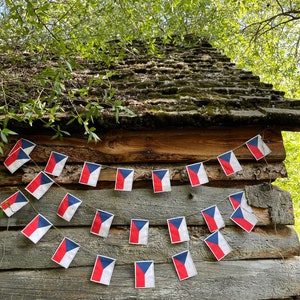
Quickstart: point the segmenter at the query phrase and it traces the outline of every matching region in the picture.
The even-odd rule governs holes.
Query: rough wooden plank
[[[239,160],[254,160],[252,156],[245,145],[246,141],[261,132],[264,129],[255,127],[249,127],[225,128],[219,129],[214,128],[198,129],[165,129],[153,131],[131,131],[119,130],[111,131],[101,134],[102,141],[96,144],[92,143],[87,143],[85,138],[65,138],[63,141],[59,140],[51,140],[49,135],[26,135],[21,137],[27,138],[38,145],[31,154],[32,159],[38,163],[46,163],[51,151],[57,151],[65,154],[69,156],[69,162],[74,162],[93,161],[101,163],[135,163],[158,162],[194,162],[208,160],[212,160],[216,161],[216,157],[221,154],[230,150],[235,149],[235,153]],[[283,161],[285,158],[285,152],[280,131],[279,129],[265,129],[263,132],[263,138],[272,151],[268,156],[268,161]],[[13,138],[11,142],[5,149],[6,155],[18,138]]]
[[[255,187],[249,186],[245,187],[245,191],[249,204],[256,207],[267,208],[270,210],[270,216],[274,223],[279,224],[285,224],[286,221],[290,219],[290,212],[293,211],[293,203],[289,199],[291,198],[290,193],[270,184],[265,183]]]
[[[155,289],[134,289],[134,278],[133,263],[129,265],[121,265],[117,261],[110,286],[104,286],[89,281],[92,271],[92,267],[44,270],[26,270],[4,271],[0,272],[1,288],[0,286],[1,299],[6,300],[15,299],[19,300],[44,299],[119,299],[228,299],[232,300],[249,299],[249,300],[283,298],[300,295],[300,258],[285,260],[225,261],[217,262],[195,262],[198,274],[194,277],[183,281],[179,281],[171,261],[166,264],[155,264]]]
[[[98,253],[116,258],[120,264],[130,264],[132,261],[153,259],[156,263],[168,263],[172,255],[188,249],[190,250],[194,261],[216,261],[213,255],[204,242],[204,239],[210,234],[206,227],[189,227],[190,242],[171,244],[167,227],[163,228],[151,227],[150,225],[148,243],[146,246],[129,244],[129,227],[115,227],[111,228],[108,238],[103,238],[93,235],[89,232],[90,228],[72,228],[52,229],[35,245],[18,231],[12,230],[0,232],[1,249],[0,253],[1,261],[1,265],[0,269],[43,269],[59,267],[60,266],[50,260],[52,256],[62,239],[66,236],[79,243],[81,247],[72,263],[72,266],[93,266],[95,257]],[[221,229],[222,233],[233,251],[222,260],[254,259],[269,258],[278,258],[291,257],[296,255],[300,255],[299,243],[297,235],[293,229],[286,227],[281,227],[275,229],[257,227],[253,232],[248,233],[238,228],[232,226]]]
[[[278,178],[282,178],[288,176],[284,164],[280,162],[267,164],[264,162],[254,162],[249,163],[245,162],[242,165],[243,170],[236,173],[230,176],[226,176],[219,163],[213,164],[209,163],[205,163],[205,169],[210,183],[217,181],[231,182],[236,181],[251,181],[255,182],[262,181],[272,181]],[[171,182],[190,183],[186,169],[186,165],[178,164],[160,164],[142,165],[122,164],[121,167],[132,169],[134,169],[134,187],[136,182],[151,180],[152,173],[150,172],[154,169],[169,169]],[[54,180],[59,184],[78,184],[83,165],[83,163],[79,165],[66,165],[61,175]],[[15,180],[14,184],[11,179],[11,184],[16,185],[26,184],[30,182],[39,172],[45,168],[45,165],[26,165],[17,172],[19,181]],[[116,177],[117,165],[102,165],[101,172],[98,181],[99,186],[104,182],[111,182],[113,187]],[[6,169],[3,174],[0,169],[0,177],[6,178],[14,178],[14,175],[10,175]],[[0,182],[0,185],[7,185],[8,179],[6,181]],[[23,176],[19,176],[21,172]]]
[[[51,222],[57,226],[90,226],[92,222],[96,209],[101,209],[115,214],[113,225],[128,225],[132,218],[148,219],[152,225],[166,225],[166,220],[173,217],[185,215],[188,225],[206,225],[200,211],[212,205],[217,205],[222,215],[226,225],[234,225],[229,216],[233,213],[233,209],[227,196],[242,189],[218,188],[202,186],[194,188],[186,185],[173,187],[171,192],[154,194],[151,189],[137,189],[130,192],[120,192],[112,190],[100,190],[96,189],[80,190],[69,190],[59,187],[52,187],[39,201],[35,200],[25,191],[24,192],[31,200],[30,204],[25,206],[10,218],[10,226],[25,226],[38,212],[46,216]],[[62,219],[55,214],[61,201],[68,191],[83,201],[81,205],[70,223]],[[272,213],[270,208],[260,208],[253,207],[254,213],[258,219],[257,225],[269,225],[273,223],[270,217]],[[285,210],[290,207],[290,211],[285,211],[286,218],[284,219],[287,225],[292,225],[294,221],[292,207],[290,203],[282,204],[280,209]],[[7,190],[1,189],[0,194],[3,201],[17,189],[11,189]],[[0,226],[7,227],[7,218],[0,218]],[[278,198],[282,191],[279,188],[274,193]],[[285,201],[292,202],[290,197]],[[256,189],[259,191],[259,184]],[[274,201],[278,200],[274,197]]]

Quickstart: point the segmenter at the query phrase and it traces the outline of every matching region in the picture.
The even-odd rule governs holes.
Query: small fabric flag
[[[7,169],[12,173],[13,173],[17,170],[23,165],[30,160],[30,157],[26,154],[22,148],[19,148],[13,152],[5,159],[4,164]]]
[[[34,243],[36,244],[47,232],[52,226],[52,223],[50,222],[44,217],[40,214],[38,214],[21,232]]]
[[[69,157],[65,155],[57,152],[52,151],[49,158],[46,166],[44,170],[47,173],[54,176],[60,176],[67,160],[68,158]]]
[[[115,190],[122,191],[131,191],[132,189],[134,174],[134,170],[130,169],[118,168],[117,171],[115,185]]]
[[[77,243],[68,238],[64,237],[64,238],[60,244],[52,257],[52,260],[58,264],[65,268],[68,268],[78,251],[80,247]]]
[[[242,170],[242,168],[235,155],[232,150],[218,156],[217,158],[225,174],[228,176]]]
[[[129,243],[134,244],[141,244],[146,245],[148,241],[148,236],[149,222],[148,220],[132,219],[131,221],[130,232]]]
[[[229,245],[222,234],[218,231],[216,231],[206,238],[204,241],[209,248],[211,250],[215,257],[218,261],[225,257],[225,256],[231,252],[231,249]]]
[[[230,218],[233,221],[247,232],[251,232],[254,227],[258,221],[255,215],[240,206],[234,211]]]
[[[240,206],[244,208],[250,212],[252,212],[252,210],[251,206],[248,205],[245,195],[245,192],[243,191],[235,193],[229,195],[229,199],[234,210],[238,208]]]
[[[74,215],[79,206],[81,205],[82,201],[76,197],[69,193],[67,193],[64,197],[59,206],[57,211],[57,215],[66,220],[66,221],[70,221]]]
[[[113,221],[114,215],[108,212],[100,210],[97,210],[92,224],[90,232],[93,234],[103,237],[107,237],[108,236],[112,221]]]
[[[272,152],[262,139],[263,138],[259,135],[256,136],[246,142],[246,145],[256,160],[259,160],[267,155]]]
[[[215,205],[213,205],[201,211],[203,217],[207,225],[210,232],[214,232],[225,226],[224,220],[223,219],[217,206]]]
[[[79,183],[87,185],[96,187],[100,173],[101,169],[101,165],[94,163],[89,162],[85,162],[80,176]]]
[[[112,258],[104,256],[98,255],[96,259],[90,281],[106,285],[109,285],[113,272],[116,260]]]
[[[152,173],[153,188],[155,193],[163,192],[167,192],[171,191],[171,185],[170,181],[169,170],[165,169],[160,169],[162,170],[153,170]]]
[[[52,179],[43,172],[41,171],[25,188],[27,191],[37,199],[40,199],[48,190],[54,182]]]
[[[177,218],[172,218],[167,220],[168,227],[171,241],[171,243],[178,243],[182,242],[189,241],[189,235],[186,222],[185,217],[175,217]]]
[[[191,256],[190,252],[187,250],[172,256],[172,259],[178,276],[180,280],[183,280],[194,276],[197,275],[197,271]]]
[[[28,140],[23,138],[22,138],[18,140],[11,150],[9,154],[9,155],[15,151],[20,148],[22,148],[24,152],[28,155],[30,155],[30,154],[35,147],[37,145]]]
[[[1,203],[0,205],[5,214],[9,217],[11,216],[19,210],[28,203],[28,200],[21,191],[18,191],[16,192]]]
[[[197,163],[186,166],[187,171],[191,185],[192,187],[204,184],[208,182],[209,182],[204,166],[202,162],[201,163]]]
[[[138,261],[134,263],[135,273],[135,288],[154,288],[155,286],[154,266],[154,262],[152,261]]]

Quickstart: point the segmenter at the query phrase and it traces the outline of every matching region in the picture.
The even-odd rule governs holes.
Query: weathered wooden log
[[[230,176],[226,176],[221,167],[220,164],[213,164],[205,163],[205,169],[210,182],[219,181],[229,182],[232,181],[251,181],[255,182],[264,181],[272,181],[278,178],[286,177],[287,173],[283,163],[277,163],[267,164],[264,162],[259,163],[255,162],[247,163],[246,162],[242,164],[242,170]],[[118,166],[124,168],[134,169],[134,183],[142,181],[150,181],[152,177],[152,170],[159,169],[169,169],[171,181],[185,183],[189,182],[189,180],[185,165],[168,164],[138,165],[131,165],[125,164]],[[53,179],[59,184],[78,184],[78,183],[83,166],[83,163],[79,165],[66,165],[62,173],[59,177]],[[41,171],[45,168],[45,165],[27,165],[21,168],[22,178],[19,171],[18,181],[15,179],[9,183],[12,185],[18,185],[27,184]],[[112,182],[112,186],[116,179],[117,165],[107,166],[106,165],[101,167],[101,171],[98,181],[99,186],[104,182]],[[0,176],[6,179],[0,185],[5,185],[8,183],[9,177],[14,177],[14,175],[10,175],[5,169],[3,174],[0,169]]]
[[[57,226],[90,226],[92,222],[96,209],[101,209],[115,214],[113,225],[129,225],[132,218],[146,219],[150,221],[150,225],[166,225],[166,219],[183,215],[186,217],[188,225],[205,225],[205,222],[201,214],[201,210],[213,205],[217,205],[225,222],[226,226],[234,224],[230,217],[233,212],[233,209],[227,196],[241,190],[228,188],[218,188],[202,186],[194,188],[185,185],[173,187],[171,192],[154,194],[151,189],[137,189],[130,192],[120,192],[112,190],[99,190],[95,189],[87,190],[68,190],[61,187],[52,187],[39,201],[35,200],[25,190],[24,193],[31,199],[30,203],[10,217],[10,226],[24,226],[39,212],[48,218],[51,222]],[[279,224],[292,225],[294,221],[292,201],[290,195],[278,188],[273,187],[272,200],[276,205],[268,207],[253,207],[254,213],[258,219],[257,225],[262,225]],[[57,209],[61,201],[67,192],[69,192],[83,201],[81,205],[70,223],[62,219],[56,215]],[[3,189],[0,191],[1,199],[5,199],[13,193],[17,189]],[[7,218],[0,218],[0,226],[7,227]],[[253,186],[253,190],[257,189],[258,193],[261,188],[258,184],[257,186]],[[285,217],[271,218],[274,214]],[[284,202],[279,199],[284,198]]]
[[[92,267],[79,267],[66,269],[38,270],[22,270],[0,271],[1,286],[0,291],[2,300],[61,299],[164,299],[228,299],[232,300],[247,299],[266,299],[285,298],[300,295],[299,279],[300,275],[300,261],[298,257],[293,259],[229,261],[213,262],[194,262],[198,272],[196,276],[183,281],[179,281],[172,262],[154,264],[155,274],[155,289],[135,289],[133,264],[124,265],[117,262],[112,277],[110,286],[101,285],[90,281]]]
[[[51,258],[63,237],[67,237],[78,243],[81,247],[72,263],[72,266],[93,266],[95,257],[99,252],[102,255],[113,257],[117,259],[119,264],[129,264],[136,260],[147,260],[152,259],[157,263],[168,263],[172,255],[190,249],[194,261],[216,261],[212,253],[205,244],[204,239],[210,234],[206,227],[189,227],[190,242],[171,244],[167,228],[150,227],[148,241],[148,245],[135,245],[129,244],[129,227],[112,227],[109,235],[106,239],[89,233],[90,228],[74,228],[57,229],[53,228],[35,245],[19,231],[11,230],[0,232],[1,248],[0,254],[2,270],[15,269],[43,269],[61,267],[52,261]],[[300,254],[299,243],[297,235],[293,229],[283,226],[275,229],[257,227],[253,232],[248,233],[235,227],[231,226],[222,229],[221,232],[233,251],[222,260],[254,259],[269,258],[283,258],[295,256]]]
[[[69,156],[68,161],[72,163],[79,163],[85,161],[92,161],[102,163],[127,163],[178,162],[192,162],[212,160],[215,161],[217,156],[230,150],[235,149],[235,153],[239,160],[255,160],[245,145],[246,141],[261,132],[264,140],[272,151],[268,156],[268,161],[283,161],[285,158],[285,152],[280,131],[275,129],[267,129],[248,127],[242,128],[239,127],[235,128],[222,128],[222,136],[219,129],[212,128],[200,129],[164,129],[153,131],[129,131],[121,130],[111,131],[101,134],[101,142],[88,144],[85,138],[65,138],[63,141],[59,140],[51,140],[49,135],[27,135],[21,136],[37,144],[37,146],[31,154],[32,159],[38,163],[46,163],[51,151],[55,151],[63,153]],[[5,149],[5,156],[17,140],[15,137]]]

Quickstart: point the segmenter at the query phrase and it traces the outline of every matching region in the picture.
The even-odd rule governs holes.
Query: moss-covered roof
[[[254,76],[251,72],[240,69],[218,50],[213,48],[209,43],[200,40],[196,43],[181,45],[170,44],[166,45],[157,45],[158,55],[149,54],[146,48],[140,43],[136,43],[131,46],[132,51],[125,54],[112,64],[108,65],[93,62],[81,61],[82,68],[74,68],[69,79],[64,81],[65,90],[63,94],[65,112],[61,118],[68,118],[68,112],[76,108],[79,112],[83,110],[86,100],[84,93],[80,93],[80,89],[86,87],[91,80],[101,79],[95,84],[90,84],[87,97],[97,99],[104,106],[96,122],[103,127],[144,128],[176,127],[189,126],[195,127],[251,125],[264,126],[278,126],[283,129],[300,129],[300,101],[286,99],[283,92],[273,90],[272,85],[261,82],[258,76]],[[55,60],[48,62],[42,62],[35,59],[26,60],[26,54],[23,59],[13,63],[4,57],[1,58],[3,67],[1,72],[9,73],[8,87],[15,88],[15,84],[21,82],[23,93],[19,94],[15,102],[22,102],[22,98],[35,97],[37,92],[31,87],[37,75],[48,65],[55,66],[59,63]],[[115,112],[104,97],[111,91],[115,92],[111,102],[120,100],[123,106],[135,112],[134,116],[121,111],[118,124],[115,120]],[[77,90],[72,97],[72,106],[68,98],[69,90]]]

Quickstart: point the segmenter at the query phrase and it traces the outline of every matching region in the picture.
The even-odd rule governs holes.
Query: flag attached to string
[[[187,250],[172,256],[172,259],[178,276],[180,280],[183,280],[197,275],[197,271],[191,256],[190,252]]]
[[[217,158],[224,172],[227,176],[231,175],[241,170],[242,170],[242,168],[235,155],[232,150],[218,156]]]
[[[245,195],[245,192],[243,191],[239,191],[241,192],[234,193],[229,195],[229,200],[234,210],[238,208],[240,206],[251,212],[252,212],[252,210],[251,206],[248,205]]]
[[[5,159],[4,164],[7,169],[12,173],[13,173],[17,170],[23,165],[27,162],[30,161],[30,158],[22,148],[19,148],[13,152]]]
[[[82,169],[79,181],[79,183],[87,185],[96,187],[100,173],[101,169],[101,165],[94,163],[88,162],[84,162],[84,165]]]
[[[215,205],[213,205],[201,211],[203,217],[207,225],[210,232],[214,232],[225,226],[224,220],[223,219],[217,206]]]
[[[61,243],[60,244],[52,257],[52,260],[58,264],[65,268],[68,268],[71,263],[72,262],[80,247],[77,243],[68,238],[64,237]]]
[[[60,176],[67,160],[68,158],[69,157],[65,155],[57,152],[52,151],[49,158],[45,168],[44,171],[49,174],[55,176]]]
[[[148,236],[149,224],[149,220],[133,219],[131,221],[130,230],[129,243],[134,244],[139,244],[146,245],[148,241]]]
[[[115,190],[122,191],[131,191],[132,189],[134,174],[134,170],[130,169],[119,168],[117,169],[115,185]]]
[[[34,243],[36,244],[47,232],[52,226],[52,223],[45,218],[45,217],[40,214],[38,214],[21,232]]]
[[[192,187],[204,184],[208,182],[209,182],[204,166],[202,162],[199,163],[191,164],[187,166],[186,167],[190,182]]]
[[[21,191],[17,191],[1,203],[0,205],[5,214],[9,217],[11,216],[27,204],[28,204],[28,200]]]
[[[215,257],[218,261],[225,257],[225,256],[231,252],[231,248],[227,242],[222,234],[218,231],[216,231],[206,238],[204,241],[209,248],[211,250]]]
[[[104,256],[98,255],[96,259],[92,273],[90,280],[94,282],[106,285],[109,285],[110,283],[114,268],[116,260],[112,258]]]
[[[264,141],[263,141],[261,136],[260,135],[256,135],[256,136],[252,138],[246,142],[246,145],[256,160],[259,160],[264,157],[271,153],[271,151]]]
[[[154,288],[155,286],[154,266],[154,262],[152,261],[136,261],[135,263],[134,261],[135,277],[135,288]]]
[[[66,220],[66,221],[70,221],[74,215],[79,206],[81,205],[82,201],[76,197],[69,193],[67,193],[64,197],[59,206],[57,211],[57,215]]]
[[[189,235],[186,222],[185,217],[175,217],[177,218],[172,218],[167,220],[168,228],[171,241],[171,243],[178,243],[182,242],[189,241]]]
[[[40,199],[48,190],[54,182],[53,180],[42,171],[24,188],[29,192],[29,193],[37,199]]]
[[[22,148],[24,152],[28,155],[30,155],[30,154],[34,148],[35,148],[36,144],[26,139],[22,138],[20,139],[19,139],[10,151],[9,155],[15,151],[20,148]]]
[[[258,221],[256,217],[253,213],[248,211],[240,206],[240,207],[237,208],[229,218],[243,229],[248,232],[251,232],[254,227]]]
[[[90,231],[90,233],[103,237],[107,237],[109,233],[110,228],[114,217],[114,215],[108,212],[101,210],[98,209],[96,212]]]
[[[153,170],[152,172],[152,176],[153,188],[155,193],[163,192],[167,192],[171,191],[171,186],[170,179],[169,170],[165,169],[160,169],[162,170]]]

